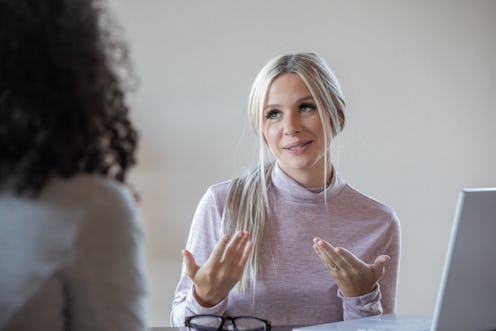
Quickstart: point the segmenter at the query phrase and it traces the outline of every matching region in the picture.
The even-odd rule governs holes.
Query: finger
[[[381,255],[376,258],[374,262],[370,267],[373,272],[374,275],[377,280],[383,276],[385,272],[385,267],[386,263],[391,259],[388,255]]]
[[[324,256],[328,254],[326,254],[320,251],[322,250],[315,242],[312,247],[314,251],[322,261],[323,262],[325,263],[329,258],[327,255],[327,258]]]
[[[321,252],[321,254],[327,255],[334,265],[336,265],[340,268],[345,268],[349,265],[348,264],[340,255],[336,253],[335,248],[332,244],[319,238],[317,238],[316,243],[317,246]]]
[[[185,264],[186,269],[186,273],[192,280],[200,267],[196,264],[196,262],[192,253],[187,250],[182,250],[181,252],[183,256],[183,260]]]
[[[244,247],[243,252],[243,253],[239,262],[239,266],[243,268],[244,268],[251,253],[253,248],[253,242],[249,241],[248,241]]]
[[[242,230],[242,235],[241,239],[238,244],[236,248],[237,251],[242,252],[243,252],[244,248],[245,248],[246,244],[249,240],[250,239],[250,235],[249,232],[243,231]]]
[[[230,259],[234,252],[236,252],[239,245],[242,240],[243,240],[244,236],[243,231],[239,231],[235,233],[235,234],[225,249],[223,259]]]
[[[221,238],[214,248],[211,254],[209,259],[211,259],[215,261],[217,261],[221,260],[226,248],[227,243],[228,244],[230,237],[226,234],[221,237]]]
[[[317,237],[313,239],[314,243],[318,245],[320,247],[325,251],[329,251],[327,250],[334,252],[335,248],[333,245],[326,241],[318,237]]]
[[[335,264],[327,252],[325,248],[318,244],[318,242],[313,245],[314,250],[324,263],[333,265]]]
[[[320,251],[320,250],[316,244],[315,244],[312,246],[314,251],[321,261],[325,264],[327,263],[326,259]]]
[[[319,257],[323,263],[329,271],[335,270],[336,265],[335,263],[330,257],[318,244],[314,244],[313,247],[313,248],[315,252]]]
[[[360,269],[366,267],[368,265],[352,253],[346,249],[342,247],[339,247],[335,249],[336,254],[338,254],[342,259],[344,261],[350,266],[356,269]]]

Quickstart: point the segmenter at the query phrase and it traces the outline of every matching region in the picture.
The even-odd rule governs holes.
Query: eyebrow
[[[303,97],[297,100],[296,101],[297,104],[302,102],[311,100],[314,101],[314,98],[310,95]],[[265,106],[265,109],[272,108],[276,108],[280,106],[279,104],[269,104]]]

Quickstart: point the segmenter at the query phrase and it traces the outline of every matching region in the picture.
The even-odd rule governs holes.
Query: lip
[[[299,141],[290,143],[282,147],[282,149],[289,152],[293,154],[300,154],[306,151],[310,145],[313,141],[311,140],[307,140],[303,141]]]

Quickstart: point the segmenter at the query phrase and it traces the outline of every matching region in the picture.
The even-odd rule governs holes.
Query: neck
[[[311,188],[326,187],[330,184],[333,174],[333,168],[331,164],[327,169],[325,186],[323,180],[324,166],[315,166],[311,171],[307,170],[309,169],[300,171],[293,169],[289,171],[285,169],[279,165],[280,169],[289,177],[296,181],[300,185],[306,188]]]

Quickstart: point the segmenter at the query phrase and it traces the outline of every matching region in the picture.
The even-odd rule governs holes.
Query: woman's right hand
[[[227,296],[230,291],[241,278],[243,274],[244,269],[253,247],[253,243],[249,240],[250,234],[245,231],[238,231],[230,241],[230,235],[224,235],[215,246],[210,256],[204,265],[200,266],[196,264],[194,257],[191,252],[184,250],[182,252],[186,268],[186,273],[193,280],[195,297],[200,304],[205,307],[210,307],[216,305]]]

